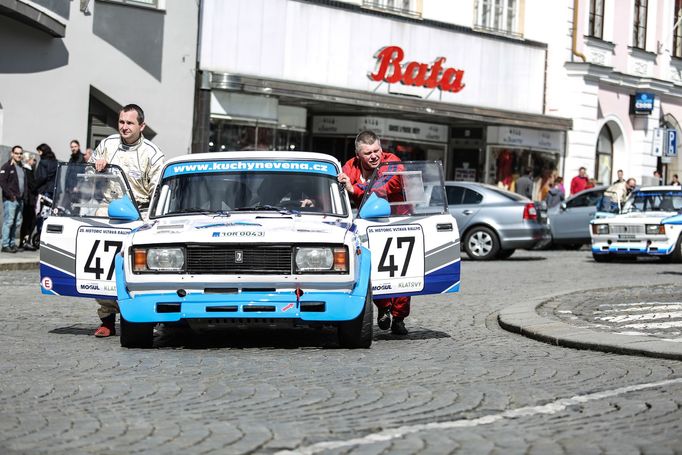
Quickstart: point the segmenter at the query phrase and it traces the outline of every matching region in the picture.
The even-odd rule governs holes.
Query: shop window
[[[276,128],[264,125],[252,125],[240,124],[212,118],[210,125],[209,152],[245,150],[303,150],[306,137],[306,133],[300,131]]]
[[[673,36],[672,55],[675,57],[682,58],[682,0],[675,0],[674,20],[673,29]]]
[[[605,0],[590,0],[589,30],[589,36],[601,39],[603,39],[603,31],[604,9]]]
[[[646,49],[647,17],[648,0],[635,0],[634,5],[633,39],[633,47],[641,49]]]
[[[597,181],[601,184],[610,184],[612,173],[613,149],[613,137],[608,126],[604,125],[600,133],[597,141],[595,167],[595,174]]]
[[[533,184],[532,199],[536,201],[544,200],[550,187],[558,173],[557,170],[558,154],[550,152],[518,149],[492,148],[490,176],[496,176],[495,184],[500,188],[516,192],[516,182],[527,170],[531,169]]]
[[[514,36],[521,36],[517,33],[518,27],[518,0],[477,0],[475,8],[475,27],[480,30]]]

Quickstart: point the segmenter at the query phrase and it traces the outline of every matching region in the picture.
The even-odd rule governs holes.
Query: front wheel
[[[609,262],[613,259],[611,255],[609,254],[597,254],[593,253],[592,255],[595,262],[601,262],[599,263]]]
[[[344,348],[370,348],[372,342],[373,320],[373,305],[371,287],[371,283],[368,283],[367,295],[363,309],[359,315],[354,319],[350,321],[340,323],[338,327],[338,338],[340,346]]]
[[[465,250],[470,258],[474,260],[490,260],[496,257],[500,249],[500,244],[496,233],[490,228],[481,226],[470,229],[465,236],[464,245]]]
[[[155,324],[151,323],[135,323],[127,321],[121,315],[120,322],[120,330],[121,328],[120,340],[121,346],[127,348],[151,348],[153,344],[153,331]]]

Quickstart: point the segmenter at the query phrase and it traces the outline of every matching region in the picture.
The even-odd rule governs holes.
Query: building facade
[[[168,157],[190,152],[192,131],[198,14],[197,2],[154,0],[15,0],[0,2],[0,148],[0,157],[7,157],[7,149],[16,143],[31,151],[43,141],[51,146],[60,160],[68,159],[70,139],[78,139],[83,150],[88,146],[93,147],[104,137],[116,131],[118,111],[122,106],[131,103],[139,104],[145,111],[147,123],[146,136],[152,138]]]
[[[195,141],[195,150],[274,149],[302,149],[330,153],[343,160],[353,156],[354,137],[363,129],[373,129],[381,135],[383,147],[404,159],[442,160],[448,178],[489,182],[512,188],[515,177],[529,166],[539,179],[561,171],[564,162],[566,133],[572,121],[559,115],[547,115],[546,96],[548,45],[543,42],[526,39],[523,35],[524,2],[505,1],[502,9],[494,1],[456,2],[441,0],[348,0],[203,0],[201,8],[199,67],[202,81],[197,95],[198,119],[207,119]]]
[[[680,140],[674,141],[676,134],[679,138],[682,109],[682,31],[680,24],[682,0],[566,0],[559,2],[534,2],[533,7],[526,10],[531,16],[527,22],[526,36],[548,36],[548,55],[547,111],[552,114],[573,119],[573,129],[568,132],[565,174],[570,177],[577,174],[579,167],[585,167],[589,175],[599,183],[608,184],[615,180],[617,170],[622,169],[626,178],[633,177],[643,185],[659,183],[653,174],[657,169],[667,183],[682,170],[678,151]],[[562,29],[565,33],[551,33]]]

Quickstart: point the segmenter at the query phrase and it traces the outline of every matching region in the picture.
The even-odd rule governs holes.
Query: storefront
[[[332,7],[322,3],[287,0],[268,0],[266,9],[262,0],[257,0],[259,15],[252,15],[235,0],[207,0],[202,3],[202,28],[200,66],[203,76],[202,90],[211,91],[204,111],[210,122],[210,138],[205,149],[212,151],[245,149],[284,150],[306,150],[328,153],[343,161],[354,155],[354,137],[365,128],[379,133],[384,148],[404,159],[440,160],[444,163],[447,179],[485,180],[486,128],[503,125],[511,127],[540,129],[550,134],[565,131],[571,127],[571,120],[544,115],[544,88],[547,45],[540,43],[495,36],[448,24],[399,18],[339,3]],[[234,52],[245,43],[251,43],[259,52]],[[474,131],[473,142],[455,136],[464,130]],[[315,27],[323,17],[326,23],[350,25],[341,27]],[[357,27],[375,32],[369,34],[356,34]]]
[[[530,170],[534,181],[533,200],[544,200],[551,181],[561,174],[565,152],[565,144],[564,133],[536,130],[525,128],[492,126],[487,128],[487,141],[485,167],[486,171],[484,182],[515,192],[515,184],[519,177]]]

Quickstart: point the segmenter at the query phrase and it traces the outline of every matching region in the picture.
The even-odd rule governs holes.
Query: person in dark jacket
[[[16,232],[22,222],[23,198],[24,194],[27,190],[27,180],[21,163],[22,159],[23,150],[21,146],[15,145],[11,150],[11,155],[9,161],[0,168],[0,186],[3,196],[2,252],[5,253],[17,253],[17,248],[15,240]]]
[[[19,250],[33,251],[37,249],[32,245],[31,238],[35,226],[36,218],[35,209],[37,198],[37,193],[35,183],[35,177],[34,173],[36,165],[36,153],[24,151],[22,158],[22,162],[27,182],[27,190],[24,194],[23,218],[20,233],[20,241]]]
[[[533,187],[532,168],[528,167],[529,168],[525,168],[524,173],[516,182],[516,193],[517,193],[528,198],[528,199],[532,199]]]
[[[36,194],[45,196],[52,199],[55,187],[56,177],[58,162],[54,153],[49,145],[43,143],[38,146],[37,150],[41,157],[35,172],[35,178]],[[44,219],[39,216],[36,221],[36,228],[40,233]]]
[[[52,199],[55,185],[58,162],[54,153],[49,145],[43,143],[38,146],[37,150],[41,157],[40,161],[37,166],[35,174],[35,182],[38,194],[44,194]]]

